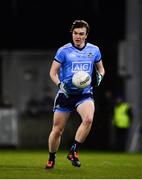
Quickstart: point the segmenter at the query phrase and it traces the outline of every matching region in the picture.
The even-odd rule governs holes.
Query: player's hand
[[[60,82],[58,85],[58,86],[62,92],[66,95],[68,94],[66,84],[65,82]]]
[[[96,70],[96,86],[97,88],[100,84],[103,78],[103,75],[98,72],[98,70]]]

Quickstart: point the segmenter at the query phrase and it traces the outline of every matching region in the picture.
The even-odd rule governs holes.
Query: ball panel
[[[73,76],[72,81],[73,85],[77,87],[78,88],[84,88],[88,86],[88,84],[89,86],[91,82],[91,78],[89,74],[90,73],[88,73],[85,71],[80,71],[76,72]]]

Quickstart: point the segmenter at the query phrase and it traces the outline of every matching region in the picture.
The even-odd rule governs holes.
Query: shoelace
[[[48,161],[48,162],[47,166],[50,167],[52,167],[54,163],[53,161]]]
[[[77,158],[78,158],[78,153],[76,152],[74,152],[74,157]]]
[[[72,153],[74,154],[69,154],[69,158],[72,160],[78,160],[78,153],[76,152]]]

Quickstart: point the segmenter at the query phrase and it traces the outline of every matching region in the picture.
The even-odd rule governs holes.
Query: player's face
[[[81,48],[85,45],[85,41],[87,37],[87,35],[86,28],[84,27],[82,28],[75,28],[72,33],[72,38],[73,42],[76,47]]]

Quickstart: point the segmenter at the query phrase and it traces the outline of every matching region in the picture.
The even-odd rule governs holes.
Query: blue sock
[[[79,143],[79,142],[75,140],[72,145],[70,149],[70,152],[75,152],[73,151],[77,152],[79,147],[80,147],[81,143]]]

